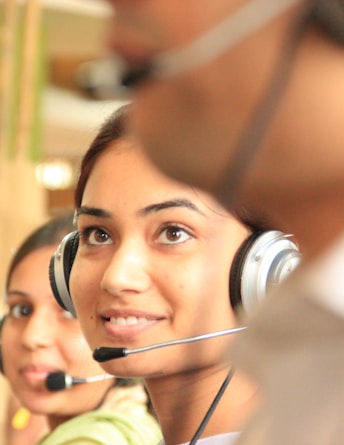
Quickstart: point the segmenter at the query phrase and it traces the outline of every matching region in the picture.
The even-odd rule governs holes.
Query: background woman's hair
[[[37,229],[28,236],[16,250],[8,268],[5,289],[8,290],[9,283],[14,270],[21,261],[28,255],[34,251],[46,246],[53,246],[59,244],[63,237],[74,230],[73,221],[74,214],[70,212],[71,213],[66,214],[61,217],[51,220],[37,228]]]

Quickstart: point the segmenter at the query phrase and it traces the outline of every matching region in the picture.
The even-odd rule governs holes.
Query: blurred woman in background
[[[69,214],[58,219],[48,222],[31,234],[21,245],[16,252],[9,267],[6,285],[6,303],[8,311],[2,322],[1,337],[2,352],[1,356],[2,370],[21,406],[16,419],[21,416],[28,429],[36,429],[35,434],[30,439],[35,443],[37,436],[41,436],[40,445],[61,445],[65,443],[81,444],[121,444],[156,445],[160,437],[160,432],[157,422],[148,411],[148,397],[142,385],[135,380],[125,380],[106,375],[97,362],[93,360],[88,346],[85,341],[77,319],[58,305],[52,295],[48,273],[49,264],[52,254],[63,237],[73,229],[73,216]],[[17,428],[15,422],[9,429],[5,444],[27,444],[30,435],[25,428]],[[68,388],[65,383],[65,375],[85,379],[96,376],[96,381],[91,383],[75,384]],[[47,387],[47,382],[54,376],[58,376],[58,381]],[[37,415],[43,416],[43,423],[38,419]],[[30,419],[29,413],[34,413],[35,417]]]

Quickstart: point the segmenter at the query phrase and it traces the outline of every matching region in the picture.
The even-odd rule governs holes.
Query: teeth
[[[131,316],[127,317],[112,317],[110,318],[110,322],[116,325],[133,325],[147,322],[147,319],[144,317],[140,317]]]

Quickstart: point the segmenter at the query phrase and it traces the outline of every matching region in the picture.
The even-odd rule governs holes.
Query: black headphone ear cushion
[[[66,236],[62,241],[55,252],[50,261],[49,268],[49,276],[51,288],[54,296],[57,302],[61,307],[70,312],[76,317],[76,314],[69,290],[69,283],[70,275],[73,264],[78,249],[79,239],[78,231],[74,231]]]
[[[77,253],[79,242],[79,237],[78,232],[74,231],[68,239],[67,242],[66,247],[64,251],[63,266],[65,279],[68,286],[68,291],[69,289],[69,282],[71,270]]]
[[[229,287],[229,292],[230,302],[233,309],[236,310],[242,306],[241,280],[242,276],[243,269],[249,250],[250,252],[251,247],[256,240],[264,231],[258,231],[253,233],[242,243],[237,252],[233,260],[232,265],[230,270]]]
[[[3,375],[4,373],[3,363],[2,354],[2,347],[0,344],[0,371]]]
[[[333,38],[340,43],[344,44],[344,0],[317,0],[313,6],[312,5],[311,19],[327,33]]]
[[[55,277],[55,259],[56,251],[52,257],[51,257],[49,265],[49,276],[50,286],[54,297],[58,304],[64,309],[66,309],[62,300],[61,299],[58,288],[56,282],[57,284]]]
[[[3,375],[4,373],[3,359],[2,354],[2,346],[1,344],[2,340],[0,340],[0,371]],[[0,336],[2,336],[2,330],[4,322],[5,322],[6,316],[3,316],[0,321]]]

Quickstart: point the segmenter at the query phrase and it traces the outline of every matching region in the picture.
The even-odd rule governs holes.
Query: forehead
[[[13,270],[9,278],[7,291],[18,290],[26,291],[33,295],[42,295],[40,294],[48,295],[52,300],[52,293],[49,280],[48,268],[50,260],[57,246],[48,246],[42,247],[31,252],[20,260]]]
[[[148,158],[139,145],[126,139],[114,141],[98,158],[87,181],[82,201],[82,206],[91,206],[103,208],[107,208],[112,205],[138,209],[170,199],[187,199],[195,203],[199,209],[207,212],[211,209],[221,213],[228,214],[213,197],[202,191],[172,179],[163,174]]]
[[[46,246],[43,246],[33,250],[23,257],[17,264],[13,270],[12,276],[19,273],[23,274],[27,271],[28,275],[32,270],[32,272],[37,271],[38,275],[42,273],[42,270],[46,270],[49,263],[51,257],[55,250],[58,245],[50,245]]]

